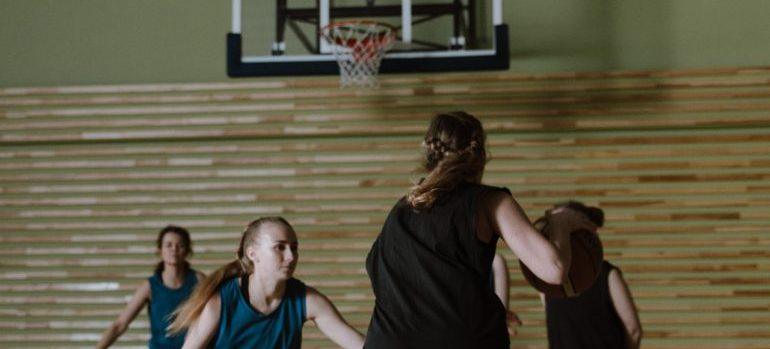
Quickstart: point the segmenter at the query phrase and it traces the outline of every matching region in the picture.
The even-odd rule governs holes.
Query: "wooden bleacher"
[[[374,301],[364,269],[364,258],[391,205],[404,194],[414,174],[422,134],[434,112],[462,109],[481,117],[488,132],[491,156],[484,182],[509,187],[533,219],[553,203],[573,197],[606,209],[608,225],[601,232],[607,258],[621,267],[638,304],[645,333],[643,348],[768,348],[770,335],[770,67],[655,72],[573,73],[523,75],[510,72],[383,76],[379,91],[338,90],[335,77],[246,80],[229,83],[25,88],[0,88],[0,348],[91,348],[156,262],[154,240],[158,229],[171,222],[190,228],[195,243],[194,266],[208,273],[232,258],[243,225],[261,215],[283,215],[297,228],[300,240],[299,278],[327,293],[354,326],[365,331]],[[512,273],[511,304],[526,324],[512,341],[513,348],[546,348],[544,316],[535,292],[524,282],[512,253],[504,251]],[[144,347],[148,336],[148,320],[143,312],[115,347]],[[304,348],[333,347],[312,324],[305,327]]]

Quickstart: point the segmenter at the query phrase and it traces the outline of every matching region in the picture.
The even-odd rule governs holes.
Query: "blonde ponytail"
[[[190,298],[172,314],[173,321],[169,326],[167,330],[169,334],[178,334],[191,326],[199,317],[209,299],[216,294],[223,283],[227,280],[233,277],[239,277],[245,275],[241,261],[236,260],[218,269],[212,274],[199,282]]]
[[[173,319],[167,330],[170,335],[181,333],[197,321],[210,298],[217,294],[224,282],[234,277],[241,277],[249,275],[253,272],[253,264],[247,257],[245,253],[245,248],[254,244],[256,241],[262,224],[269,222],[277,224],[282,224],[292,231],[294,230],[289,223],[282,217],[263,217],[252,222],[247,226],[242,235],[236,255],[237,259],[218,269],[209,276],[199,282],[189,299],[184,303],[171,315]]]

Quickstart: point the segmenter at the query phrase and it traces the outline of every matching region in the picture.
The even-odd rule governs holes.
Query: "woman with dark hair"
[[[331,302],[320,292],[292,277],[298,261],[298,242],[293,227],[282,217],[264,217],[250,223],[243,232],[235,260],[217,270],[199,286],[189,300],[177,310],[175,319],[169,329],[172,334],[189,329],[183,348],[247,348],[300,349],[303,323],[308,320],[314,321],[321,332],[343,348],[362,348],[363,336],[345,322]]]
[[[463,111],[436,115],[432,120],[423,141],[425,153],[422,169],[427,175],[394,205],[367,257],[367,271],[376,297],[375,306],[366,339],[366,348],[509,348],[505,307],[489,285],[497,242],[501,237],[513,252],[540,278],[559,285],[570,266],[569,231],[561,226],[565,224],[592,226],[584,217],[568,209],[555,211],[553,215],[565,218],[554,224],[553,241],[549,241],[536,231],[508,190],[481,184],[487,157],[485,145],[486,135],[479,120]]]
[[[606,260],[604,260],[596,280],[592,286],[575,297],[562,298],[550,297],[540,292],[540,297],[546,312],[546,322],[550,349],[638,349],[642,338],[642,328],[632,296],[619,268]],[[567,208],[585,215],[598,229],[604,225],[604,213],[600,208],[588,206],[578,201],[570,201],[556,205],[550,210]]]
[[[107,348],[124,333],[141,309],[147,304],[150,319],[151,337],[147,346],[152,349],[176,349],[181,348],[184,338],[183,334],[172,336],[166,335],[166,328],[169,324],[169,317],[176,308],[180,304],[189,297],[198,281],[206,277],[201,273],[193,270],[187,260],[192,253],[192,243],[189,232],[180,226],[169,225],[162,229],[158,234],[156,241],[157,251],[161,258],[157,265],[152,276],[144,281],[136,291],[121,314],[104,333],[96,348]]]

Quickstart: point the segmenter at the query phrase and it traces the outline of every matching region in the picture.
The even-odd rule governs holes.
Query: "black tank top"
[[[506,189],[474,184],[463,184],[453,191],[444,195],[428,210],[415,211],[403,197],[393,208],[367,257],[366,267],[376,298],[375,306],[366,338],[365,349],[389,348],[508,348],[509,344],[504,307],[489,285],[492,263],[498,238],[495,234],[490,242],[485,243],[479,240],[476,233],[475,206],[482,196],[492,191],[510,192]]]
[[[608,276],[610,271],[617,268],[605,260],[596,282],[587,290],[575,298],[556,298],[546,297],[546,314],[547,329],[550,349],[613,349],[626,347],[625,334],[622,323],[613,305],[609,291]]]

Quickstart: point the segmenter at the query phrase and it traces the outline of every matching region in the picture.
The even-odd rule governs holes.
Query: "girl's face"
[[[161,244],[160,252],[163,262],[170,265],[175,265],[183,263],[187,256],[187,248],[184,244],[180,235],[171,232],[164,235]]]
[[[280,280],[286,280],[292,277],[298,260],[298,242],[295,233],[283,225],[269,222],[261,225],[259,235],[253,245],[247,248],[247,256],[253,263],[255,271],[261,275],[271,275]]]

